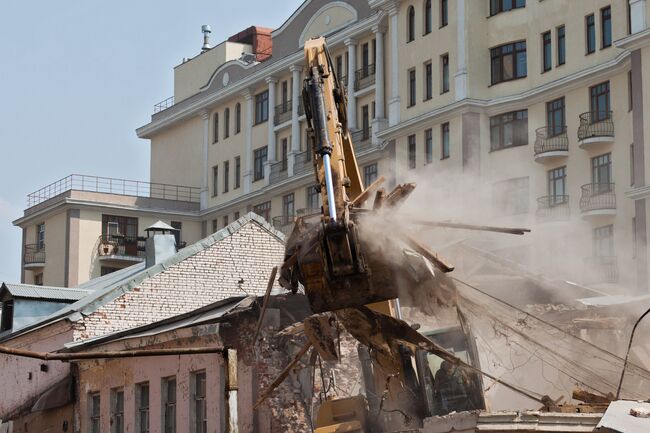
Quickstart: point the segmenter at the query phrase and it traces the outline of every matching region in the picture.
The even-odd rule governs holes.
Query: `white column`
[[[265,184],[269,186],[270,180],[271,165],[276,161],[277,148],[276,150],[276,137],[274,128],[275,114],[276,90],[277,78],[273,77],[269,77],[265,80],[268,84],[268,116],[269,118],[267,123],[268,129],[268,154],[267,161],[265,164]]]
[[[399,69],[400,65],[399,60],[399,51],[398,44],[399,40],[398,36],[399,32],[398,23],[398,11],[397,6],[393,4],[388,12],[389,16],[390,48],[391,81],[390,86],[389,113],[389,126],[397,125],[400,121],[400,114],[401,106],[399,88]]]
[[[455,99],[458,101],[468,98],[468,73],[466,63],[466,39],[465,0],[457,0],[457,56],[457,71],[455,75]]]
[[[355,93],[355,83],[356,61],[357,41],[353,39],[345,39],[345,44],[348,48],[348,56],[349,60],[348,67],[348,82],[347,86],[348,94],[348,111],[347,115],[348,119],[348,126],[350,130],[357,130],[357,124],[356,120],[357,114],[357,107]]]
[[[203,122],[203,141],[202,150],[203,166],[202,187],[200,195],[200,209],[203,210],[208,207],[209,187],[209,124],[210,116],[208,110],[203,110],[200,112]]]
[[[375,117],[372,121],[372,140],[373,144],[378,144],[379,140],[376,136],[379,132],[387,127],[387,123],[385,111],[385,69],[384,36],[386,31],[385,27],[381,25],[373,26],[373,31],[375,35],[376,56],[375,65]]]
[[[301,89],[301,72],[303,68],[298,65],[293,65],[289,68],[292,74],[292,112],[291,135],[291,148],[288,154],[288,176],[292,177],[294,173],[295,155],[300,152],[300,141],[301,139],[299,117],[299,105],[302,98]]]
[[[629,0],[629,4],[631,16],[631,33],[634,34],[642,31],[647,28],[646,15],[646,0]]]
[[[243,93],[246,103],[245,130],[245,154],[243,155],[244,165],[243,177],[244,189],[245,194],[250,193],[252,188],[253,168],[253,146],[252,139],[253,115],[253,98],[251,92],[248,90]]]

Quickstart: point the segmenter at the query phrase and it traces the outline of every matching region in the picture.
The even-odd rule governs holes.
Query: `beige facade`
[[[416,203],[433,204],[426,217],[529,226],[534,232],[522,243],[492,246],[542,273],[587,284],[647,291],[646,210],[644,127],[650,114],[644,107],[650,93],[645,67],[650,11],[645,0],[577,2],[573,1],[363,0],[308,0],[272,34],[273,56],[261,62],[255,61],[255,45],[248,40],[226,41],[175,67],[174,103],[158,105],[150,122],[137,130],[138,136],[151,141],[151,182],[198,187],[200,202],[183,219],[195,234],[202,237],[254,209],[277,227],[287,229],[294,215],[318,206],[318,196],[311,193],[315,181],[306,144],[305,120],[301,102],[304,39],[318,35],[325,35],[338,73],[348,90],[350,124],[364,181],[385,175],[389,184],[417,181]],[[68,254],[82,256],[78,280],[94,275],[86,250]],[[25,230],[26,243],[35,236],[37,218],[27,217],[18,221]],[[136,205],[129,212],[156,212]],[[78,241],[87,251],[92,241]],[[80,224],[92,225],[91,221],[82,216]]]

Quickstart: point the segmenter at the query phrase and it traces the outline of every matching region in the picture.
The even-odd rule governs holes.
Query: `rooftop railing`
[[[175,104],[175,100],[174,96],[172,96],[154,105],[154,114],[158,113],[167,109],[171,107]]]
[[[580,141],[592,138],[603,137],[614,137],[614,132],[613,111],[595,111],[581,114],[579,117],[580,121],[580,125],[578,131],[578,138]]]
[[[200,203],[200,188],[184,186],[145,182],[111,178],[73,174],[44,187],[28,195],[27,200],[27,207],[30,208],[68,191],[72,190],[130,196],[170,200],[196,203]]]

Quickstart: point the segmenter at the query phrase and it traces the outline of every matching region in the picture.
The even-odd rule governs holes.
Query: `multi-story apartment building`
[[[466,219],[476,216],[506,224],[535,224],[527,248],[509,252],[532,267],[588,283],[612,283],[645,291],[648,287],[647,220],[644,144],[645,106],[650,86],[642,61],[648,62],[650,9],[645,0],[580,2],[565,0],[307,0],[276,30],[252,27],[176,67],[174,96],[155,107],[151,122],[136,130],[139,137],[151,140],[151,183],[195,186],[200,192],[195,206],[182,221],[196,236],[212,233],[251,209],[282,229],[300,210],[318,208],[301,99],[304,40],[326,35],[337,73],[348,89],[349,122],[365,183],[386,175],[389,184],[417,180],[424,202],[435,202],[449,190],[467,195]],[[24,230],[26,241],[35,237],[40,219],[27,215],[17,222]],[[135,205],[133,213],[146,210]]]

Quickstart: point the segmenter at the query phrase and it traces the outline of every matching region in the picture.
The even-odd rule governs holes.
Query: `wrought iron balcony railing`
[[[580,121],[580,125],[578,131],[578,138],[580,141],[599,137],[614,137],[615,132],[612,111],[595,111],[581,114],[579,117]]]
[[[146,238],[140,237],[133,237],[118,235],[100,235],[98,243],[98,254],[100,257],[121,258],[119,257],[143,259],[146,257],[146,250],[145,246],[146,242]]]
[[[175,104],[175,100],[174,96],[172,96],[154,105],[154,114],[158,113],[167,109],[171,107]]]
[[[616,256],[595,256],[593,257],[589,257],[585,259],[585,278],[584,278],[587,283],[617,283],[619,279],[619,272],[617,258]]]
[[[545,221],[562,221],[570,218],[569,195],[552,195],[550,196],[544,196],[537,199],[538,206],[536,214],[539,219]]]
[[[274,124],[276,126],[291,120],[292,114],[292,100],[288,100],[280,104],[275,107]]]
[[[541,127],[536,130],[536,139],[534,147],[535,156],[550,152],[566,152],[569,148],[569,141],[567,133],[567,126],[561,127]]]
[[[176,185],[172,185],[102,177],[72,174],[28,195],[27,200],[27,207],[29,208],[39,204],[70,190],[150,198],[196,203],[200,203],[200,188]]]
[[[581,189],[582,193],[580,201],[580,208],[582,212],[587,212],[601,210],[607,210],[616,209],[616,204],[615,183],[593,183],[582,186]]]
[[[355,92],[368,87],[375,83],[376,69],[374,64],[370,64],[363,67],[355,72]]]
[[[308,171],[313,169],[313,165],[311,155],[311,151],[305,151],[295,155],[294,166],[294,174],[300,174]]]
[[[279,182],[288,178],[287,162],[288,161],[284,160],[271,164],[270,178],[269,180],[270,184],[274,184]]]
[[[24,265],[44,264],[46,259],[45,250],[45,244],[29,244],[25,245],[24,252]]]

